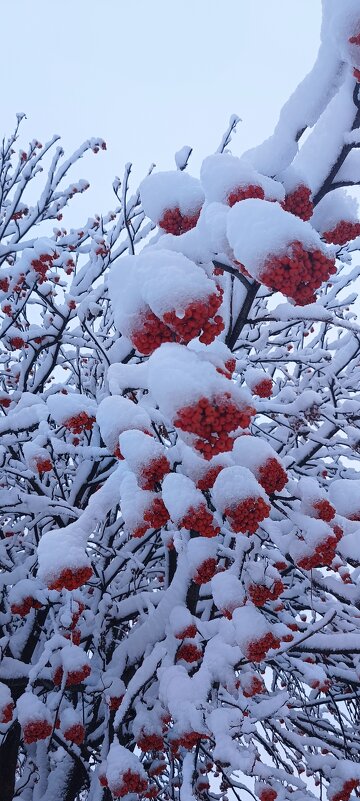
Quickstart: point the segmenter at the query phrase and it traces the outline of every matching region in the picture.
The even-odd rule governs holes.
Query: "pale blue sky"
[[[2,132],[10,130],[16,111],[25,111],[28,117],[24,130],[27,138],[37,137],[43,141],[55,132],[61,134],[67,152],[89,136],[100,135],[107,140],[108,152],[83,161],[73,177],[90,177],[92,189],[78,201],[86,212],[105,211],[113,205],[111,183],[115,174],[121,174],[124,162],[133,161],[135,176],[140,179],[152,160],[162,169],[173,168],[173,152],[185,144],[194,146],[193,171],[197,170],[203,157],[216,149],[231,113],[237,113],[242,119],[232,151],[238,154],[271,133],[282,104],[313,63],[318,48],[321,12],[320,0],[189,0],[174,2],[170,0],[63,0],[59,2],[47,0],[13,0],[2,7],[2,48],[3,80],[1,96]]]

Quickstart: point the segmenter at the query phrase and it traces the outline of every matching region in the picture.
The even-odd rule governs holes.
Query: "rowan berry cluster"
[[[164,746],[164,741],[162,736],[156,733],[147,734],[142,731],[141,734],[137,740],[137,745],[141,751],[145,752],[152,751],[162,751]]]
[[[12,720],[13,716],[14,704],[11,702],[7,704],[7,705],[0,709],[0,723],[2,724],[6,724],[8,723]]]
[[[211,557],[203,562],[197,569],[195,574],[193,578],[194,583],[199,585],[206,584],[215,574],[217,566],[217,562],[215,558]]]
[[[279,579],[273,583],[272,587],[267,587],[266,585],[258,584],[253,584],[249,585],[248,589],[248,593],[251,599],[255,606],[261,607],[268,601],[274,601],[280,596],[284,589],[283,582]]]
[[[39,473],[43,473],[51,471],[53,467],[53,466],[52,462],[50,458],[40,457],[36,459],[35,458],[36,468]]]
[[[191,507],[183,518],[180,525],[189,530],[197,531],[201,536],[209,538],[213,537],[220,533],[220,527],[215,525],[213,516],[204,503],[197,508]]]
[[[24,742],[28,744],[41,740],[45,739],[51,735],[52,729],[52,725],[46,720],[37,720],[35,721],[30,721],[24,725],[23,730],[24,738]]]
[[[18,336],[13,336],[9,341],[11,346],[14,350],[23,348],[25,346],[25,342],[23,338]]]
[[[131,332],[131,339],[134,346],[139,353],[145,355],[150,355],[162,344],[168,342],[173,342],[175,338],[174,334],[169,327],[165,324],[149,309],[141,318],[140,324],[139,328]]]
[[[264,199],[265,195],[264,191],[262,187],[258,185],[250,185],[246,186],[240,186],[233,190],[227,197],[227,203],[230,207],[234,206],[237,202],[252,198]]]
[[[135,793],[140,794],[144,793],[147,788],[147,782],[140,774],[129,769],[124,772],[118,785],[111,788],[112,795],[116,798],[123,797],[131,793]]]
[[[87,582],[91,578],[93,571],[89,565],[77,568],[64,568],[57,577],[49,581],[47,585],[49,589],[61,591],[62,589],[72,590],[76,589]]]
[[[255,696],[257,694],[264,692],[264,684],[262,680],[257,675],[252,675],[250,681],[246,683],[243,689],[243,695],[247,698]]]
[[[108,700],[108,704],[110,711],[117,711],[119,708],[122,702],[124,696],[122,695],[120,696],[110,696]]]
[[[355,779],[350,779],[345,781],[342,789],[332,796],[331,801],[349,801],[352,791],[356,789],[359,784],[359,780]],[[360,45],[360,40],[359,43]]]
[[[148,528],[152,528],[157,529],[165,526],[169,519],[169,514],[161,498],[155,498],[152,503],[151,507],[144,512],[144,521],[148,524]]]
[[[255,662],[259,662],[263,660],[270,649],[275,649],[279,648],[280,644],[280,640],[270,632],[257,640],[250,642],[246,648],[246,657],[251,661]]]
[[[23,617],[27,616],[32,609],[40,609],[42,605],[37,600],[30,596],[28,596],[22,599],[21,603],[17,604],[15,603],[11,604],[11,610],[12,614],[17,615]]]
[[[200,335],[200,341],[209,345],[224,328],[224,322],[222,317],[216,314],[222,302],[223,293],[220,289],[217,293],[213,293],[203,301],[199,300],[191,302],[184,311],[183,315],[180,319],[174,310],[165,312],[163,316],[164,322],[174,331],[177,341],[182,344],[188,344],[191,339]]]
[[[313,505],[313,509],[317,518],[321,519],[327,522],[331,521],[335,515],[335,509],[329,501],[324,499],[316,501]]]
[[[85,431],[90,431],[95,423],[95,417],[91,415],[84,411],[83,411],[69,418],[64,422],[64,426],[74,434],[79,434]]]
[[[162,481],[164,477],[170,470],[170,465],[168,459],[163,454],[142,467],[140,476],[139,477],[139,482],[141,487],[146,490],[154,490],[157,484]]]
[[[334,260],[329,258],[320,250],[306,251],[300,242],[295,242],[290,245],[287,253],[281,256],[274,255],[269,258],[262,269],[260,279],[267,286],[274,291],[280,291],[300,306],[316,301],[315,291],[325,281],[336,272]]]
[[[225,516],[229,519],[232,530],[237,533],[245,533],[254,534],[263,520],[269,516],[270,510],[270,506],[260,497],[250,497],[241,501],[236,505],[227,507],[224,511]]]
[[[268,787],[262,788],[259,793],[259,797],[260,801],[274,801],[277,797],[277,793],[274,789]]]
[[[187,638],[194,638],[197,632],[197,629],[195,624],[189,624],[186,628],[179,632],[175,634],[176,639],[180,639],[181,640]]]
[[[200,741],[208,738],[203,733],[195,731],[189,732],[184,732],[179,740],[179,744],[187,750],[191,750],[193,747],[198,745]]]
[[[195,443],[195,448],[201,452],[205,459],[209,460],[215,455],[222,452],[231,450],[233,446],[233,440],[228,434],[239,427],[247,428],[256,410],[246,405],[241,409],[232,401],[230,393],[225,392],[223,395],[214,397],[209,399],[205,397],[201,398],[195,404],[180,409],[174,421],[175,426],[186,432],[192,433],[200,437]]]
[[[273,383],[270,378],[264,378],[257,384],[252,386],[252,392],[262,398],[268,398],[272,396]]]
[[[65,686],[67,687],[81,684],[91,673],[91,667],[87,664],[85,664],[79,669],[71,671],[67,671],[66,676]],[[55,685],[61,685],[64,673],[63,668],[60,666],[56,668],[53,677],[53,681]]]
[[[329,244],[337,244],[341,246],[354,239],[360,235],[360,223],[348,222],[343,220],[338,223],[335,228],[322,234],[322,238]]]
[[[211,489],[217,477],[222,469],[222,465],[214,465],[207,470],[205,474],[198,480],[196,485],[199,490],[204,491]]]
[[[306,570],[310,570],[317,567],[329,566],[335,557],[337,544],[338,541],[336,536],[329,536],[322,542],[318,544],[315,550],[311,555],[303,557],[298,561],[298,566]]]
[[[63,732],[65,739],[69,740],[77,745],[81,745],[83,743],[85,735],[85,729],[83,725],[77,722],[68,728]]]
[[[198,661],[202,656],[202,650],[195,643],[191,643],[185,642],[179,648],[177,652],[177,660],[181,659],[189,663],[193,663]]]
[[[183,215],[178,207],[166,210],[163,216],[159,222],[159,226],[168,233],[178,236],[190,230],[195,227],[200,215],[200,210],[191,215]]]
[[[260,466],[257,477],[257,479],[267,494],[269,495],[275,492],[280,492],[285,486],[288,480],[287,474],[280,463],[276,458],[269,458],[264,464]]]
[[[58,254],[40,254],[39,258],[31,260],[31,266],[34,270],[39,276],[38,283],[41,284],[46,280],[46,275],[48,270],[50,269],[55,258],[58,258]]]
[[[311,217],[313,213],[313,208],[312,197],[310,188],[303,184],[296,188],[293,192],[286,196],[282,206],[284,210],[291,213],[305,221],[308,221]]]

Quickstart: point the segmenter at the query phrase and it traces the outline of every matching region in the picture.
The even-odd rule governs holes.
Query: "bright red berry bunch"
[[[313,213],[313,207],[311,190],[306,185],[302,184],[295,189],[292,193],[286,195],[285,200],[282,205],[284,210],[291,213],[305,221],[308,221],[311,217]]]
[[[131,339],[137,351],[144,355],[150,355],[162,344],[168,342],[173,342],[175,338],[174,334],[168,326],[166,325],[149,309],[141,318],[138,328],[131,332]]]
[[[10,344],[11,346],[14,350],[23,348],[25,346],[25,342],[23,338],[18,336],[15,336],[10,339]]]
[[[265,787],[259,791],[259,797],[260,801],[274,801],[277,797],[277,793],[274,789],[267,787]]]
[[[206,491],[211,489],[217,477],[222,469],[222,465],[216,465],[209,468],[205,474],[198,480],[196,485],[198,489],[202,491]]]
[[[321,519],[327,522],[331,521],[335,515],[335,509],[330,502],[324,499],[320,499],[322,500],[317,501],[313,504],[313,508],[317,518]]]
[[[0,709],[0,723],[5,724],[9,723],[12,720],[13,716],[14,704],[11,702]]]
[[[354,239],[360,235],[360,223],[348,222],[343,220],[338,223],[335,228],[322,234],[322,238],[329,244],[337,244],[341,246]]]
[[[280,640],[276,637],[270,632],[257,640],[250,642],[246,649],[246,657],[251,661],[255,662],[259,662],[263,660],[270,649],[275,649],[279,648],[280,644]]]
[[[110,696],[108,700],[108,704],[110,711],[117,711],[119,708],[122,702],[124,696],[122,695],[120,696]]]
[[[148,524],[148,528],[152,528],[157,529],[165,526],[169,519],[169,514],[161,498],[155,498],[152,503],[151,507],[144,512],[144,521]]]
[[[137,745],[141,751],[145,752],[152,751],[162,751],[164,746],[164,741],[162,736],[156,733],[147,734],[142,731],[140,735],[137,739]]]
[[[209,538],[213,537],[220,533],[220,527],[215,525],[213,516],[204,503],[197,508],[191,507],[190,508],[182,520],[180,525],[189,530],[197,531],[201,536]]]
[[[322,542],[318,544],[315,550],[311,555],[303,557],[298,561],[298,566],[306,570],[310,570],[317,567],[329,566],[335,557],[337,544],[338,540],[336,536],[329,536]]]
[[[194,638],[197,632],[197,629],[195,624],[191,624],[181,631],[175,634],[176,639],[180,639],[180,640],[188,638]]]
[[[122,797],[130,793],[143,794],[147,787],[147,781],[138,774],[130,769],[127,769],[122,776],[119,785],[111,788],[112,795],[117,798]]]
[[[252,388],[253,393],[263,398],[268,398],[272,396],[273,383],[270,378],[265,378],[255,385]]]
[[[243,689],[243,695],[247,698],[255,696],[256,694],[263,693],[265,688],[262,679],[255,675],[251,675],[250,681],[246,681],[245,686],[241,689]]]
[[[43,473],[48,472],[52,470],[53,466],[52,462],[50,458],[39,458],[35,460],[36,462],[36,468],[39,473]]]
[[[72,590],[76,589],[87,582],[91,578],[93,571],[89,565],[77,568],[64,568],[58,576],[50,581],[47,586],[51,589],[60,591],[64,589]]]
[[[38,720],[34,721],[30,721],[26,723],[23,729],[24,738],[24,742],[28,744],[41,740],[45,739],[51,735],[52,729],[52,725],[48,721],[44,720]]]
[[[233,506],[225,508],[225,515],[229,520],[232,530],[237,533],[241,532],[244,533],[254,534],[263,520],[269,516],[270,510],[270,506],[260,497],[248,497]]]
[[[191,215],[183,215],[178,207],[166,210],[163,216],[159,222],[159,226],[168,233],[178,236],[190,230],[196,226],[200,214],[200,210]]]
[[[175,332],[177,341],[182,344],[188,344],[191,339],[200,335],[200,341],[209,345],[224,328],[224,322],[222,317],[216,314],[222,302],[223,293],[220,289],[217,293],[213,293],[204,301],[199,300],[191,302],[186,308],[182,317],[177,317],[176,312],[172,311],[165,312],[163,316],[164,322]]]
[[[87,664],[85,664],[79,669],[67,672],[65,686],[67,687],[81,684],[91,673],[91,667]],[[56,668],[53,677],[53,681],[55,685],[61,685],[63,676],[63,668],[60,666]]]
[[[295,303],[301,306],[316,301],[315,291],[325,281],[336,272],[334,260],[328,258],[321,250],[306,251],[300,242],[295,242],[290,245],[287,253],[281,256],[271,256],[264,265],[260,278],[263,283],[274,291],[279,291],[289,298],[293,299]]]
[[[28,596],[22,599],[21,603],[17,604],[15,603],[11,604],[11,610],[12,614],[17,615],[23,617],[27,616],[32,609],[40,609],[42,605],[37,600],[30,596]]]
[[[31,260],[31,266],[38,275],[39,276],[38,283],[40,284],[44,283],[48,269],[50,269],[55,258],[57,258],[59,254],[50,255],[52,254],[41,254],[39,258]]]
[[[196,643],[186,642],[179,647],[179,649],[177,652],[177,660],[181,659],[189,663],[197,662],[202,656],[202,650],[198,647]]]
[[[251,198],[265,199],[265,195],[264,191],[262,187],[258,185],[249,185],[247,186],[240,186],[235,189],[229,194],[227,198],[227,202],[230,207],[234,206],[237,202]]]
[[[200,565],[199,565],[193,578],[193,580],[196,584],[201,585],[206,583],[211,580],[215,574],[217,566],[217,562],[215,558],[209,557]]]
[[[69,740],[77,745],[81,745],[83,743],[85,735],[85,730],[84,726],[80,723],[76,723],[64,730],[63,734],[64,734],[65,739]]]
[[[180,739],[179,744],[187,750],[191,750],[193,747],[198,745],[201,740],[207,739],[205,734],[200,732],[194,731],[190,731],[182,734]]]
[[[269,458],[264,464],[260,466],[257,477],[259,482],[267,494],[269,495],[275,492],[280,492],[286,484],[288,480],[287,474],[280,463],[276,458]]]
[[[350,779],[345,781],[342,789],[332,796],[331,801],[349,801],[352,791],[356,789],[359,784],[359,780],[355,779]],[[360,45],[360,40],[359,43]]]
[[[64,423],[65,427],[75,434],[79,434],[85,431],[90,431],[95,423],[95,417],[91,415],[84,411],[83,411],[69,418]]]
[[[205,459],[209,460],[215,455],[222,452],[231,450],[233,446],[233,440],[228,434],[239,427],[247,428],[256,409],[245,405],[241,410],[232,400],[229,392],[222,395],[209,399],[205,397],[200,399],[197,403],[179,410],[174,421],[175,426],[186,432],[192,433],[200,437],[195,443],[195,448],[201,452]]]
[[[170,470],[170,465],[168,459],[163,454],[142,467],[140,476],[139,477],[139,481],[141,488],[147,490],[154,490],[157,484],[162,481],[164,477]]]
[[[258,584],[253,584],[249,585],[248,589],[248,593],[254,605],[258,607],[262,607],[267,601],[271,600],[271,601],[275,600],[280,596],[284,589],[283,582],[279,579],[273,583],[272,587],[267,587],[266,585]]]

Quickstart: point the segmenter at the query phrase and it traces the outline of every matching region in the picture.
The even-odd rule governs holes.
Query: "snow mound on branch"
[[[178,208],[183,215],[192,214],[199,211],[204,201],[204,194],[199,181],[187,173],[179,171],[172,171],[153,173],[145,178],[140,185],[140,193],[142,205],[146,215],[154,222],[158,224],[166,210],[171,209]]]
[[[82,394],[69,393],[67,394],[60,392],[48,397],[46,403],[50,413],[55,422],[59,425],[64,425],[70,418],[75,418],[84,411],[90,417],[95,417],[96,413],[96,402]]]
[[[321,233],[332,230],[340,221],[353,222],[355,223],[359,221],[359,205],[357,199],[343,189],[336,189],[326,195],[315,208],[311,221],[315,229]]]
[[[151,419],[145,410],[127,398],[116,395],[102,399],[97,410],[96,417],[97,422],[100,428],[101,435],[106,445],[111,452],[114,452],[119,443],[119,435],[123,432],[129,429],[137,429],[145,431],[151,431]]]
[[[284,210],[277,204],[255,199],[249,199],[235,205],[229,212],[228,216],[227,233],[230,244],[234,252],[236,259],[244,265],[253,278],[260,279],[263,266],[269,256],[286,254],[291,243],[298,241],[309,251],[319,250],[326,254],[327,251],[318,234],[310,224]]]
[[[38,575],[41,580],[50,587],[63,571],[78,571],[79,568],[90,569],[91,565],[90,561],[81,542],[73,533],[59,530],[46,532],[42,537],[38,546],[38,556],[39,562]]]
[[[328,494],[330,500],[335,507],[338,514],[347,518],[356,517],[360,517],[360,484],[359,480],[343,479],[333,481],[330,485]]]
[[[250,186],[260,187],[268,199],[282,201],[285,196],[284,188],[280,183],[256,171],[250,162],[236,157],[228,153],[218,153],[207,157],[203,162],[200,173],[201,182],[205,192],[206,200],[210,203],[214,202],[226,203],[232,191],[239,188],[244,189]]]
[[[250,470],[246,467],[234,465],[223,469],[216,479],[212,491],[213,500],[217,509],[223,513],[226,508],[236,505],[241,501],[251,497],[261,498],[267,502],[268,500],[267,495]]]
[[[204,504],[204,496],[195,486],[191,479],[184,475],[175,473],[171,473],[163,480],[162,493],[164,502],[173,522],[180,523],[190,508],[191,507],[197,508],[199,505]]]

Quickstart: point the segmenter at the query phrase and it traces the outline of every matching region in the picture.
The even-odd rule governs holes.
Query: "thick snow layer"
[[[58,425],[62,425],[72,418],[75,417],[82,412],[84,412],[90,416],[95,417],[96,413],[96,404],[93,400],[82,394],[69,393],[65,394],[59,392],[59,393],[49,396],[46,403],[52,417]]]
[[[265,616],[260,612],[251,603],[236,609],[232,617],[235,629],[235,635],[236,641],[244,652],[246,650],[246,646],[255,640],[259,640],[269,632],[269,625]]]
[[[123,775],[128,771],[134,773],[147,782],[147,775],[138,757],[128,749],[118,743],[115,739],[111,744],[107,759],[106,775],[110,790],[116,790],[121,782]]]
[[[358,480],[344,479],[333,480],[329,487],[329,499],[335,507],[338,514],[348,518],[360,515],[360,483]]]
[[[275,459],[280,465],[282,463],[277,453],[268,442],[261,437],[246,435],[237,438],[234,443],[232,454],[235,464],[248,468],[250,471],[255,472],[270,459]]]
[[[35,694],[30,691],[27,691],[21,695],[17,702],[17,711],[20,724],[23,728],[28,722],[45,721],[51,724],[52,720],[50,711]]]
[[[135,430],[123,431],[119,438],[121,452],[131,470],[137,474],[141,473],[143,466],[148,465],[151,461],[164,455],[165,451],[164,447],[150,436],[141,431]]]
[[[231,613],[237,608],[241,606],[245,603],[245,593],[242,582],[237,577],[235,574],[228,570],[216,574],[211,580],[211,586],[214,603],[221,612],[227,611]]]
[[[134,531],[138,528],[144,527],[144,512],[150,508],[155,498],[157,497],[155,493],[147,490],[143,490],[139,487],[133,474],[128,474],[122,481],[120,490],[121,500],[121,510],[126,526],[129,530]]]
[[[333,230],[340,221],[355,222],[359,222],[359,205],[357,199],[343,189],[337,189],[327,194],[315,208],[313,215],[311,219],[311,224],[321,233]]]
[[[90,567],[90,561],[86,554],[82,543],[73,533],[61,531],[47,531],[42,537],[38,546],[38,553],[39,563],[38,576],[44,583],[49,582],[59,576],[62,571],[67,568],[72,569]]]
[[[227,507],[231,507],[248,498],[261,498],[267,502],[267,495],[255,478],[251,471],[246,467],[236,465],[223,469],[216,479],[212,491],[212,495],[216,508],[223,513]]]
[[[176,473],[170,473],[164,478],[162,489],[162,497],[170,516],[174,523],[180,523],[191,507],[195,509],[204,503],[204,496],[195,486],[192,480],[184,475]]]
[[[249,273],[256,279],[260,277],[262,267],[270,255],[282,255],[286,253],[290,244],[296,241],[300,241],[306,250],[320,250],[326,253],[326,249],[317,233],[310,224],[282,209],[280,205],[257,199],[249,199],[235,205],[229,212],[227,230],[229,243],[233,250],[237,260],[244,264]]]
[[[147,361],[141,364],[128,364],[114,363],[109,366],[107,376],[108,379],[110,392],[115,395],[127,389],[148,388],[148,363]]]
[[[173,171],[153,173],[146,177],[140,184],[140,193],[142,205],[146,215],[154,222],[158,223],[166,210],[171,209],[178,208],[183,215],[190,215],[199,211],[204,201],[204,194],[200,182],[185,172],[179,171]]]
[[[142,407],[128,399],[117,395],[113,395],[102,400],[97,409],[96,418],[103,440],[110,451],[114,452],[119,443],[119,435],[123,432],[129,429],[136,429],[151,432],[151,420],[148,414]]]
[[[211,203],[215,202],[226,203],[229,195],[234,189],[245,188],[250,185],[262,188],[268,200],[283,200],[285,196],[284,188],[280,183],[256,171],[249,161],[235,157],[229,153],[217,153],[206,158],[203,162],[200,174],[202,185],[205,191],[206,200]]]

